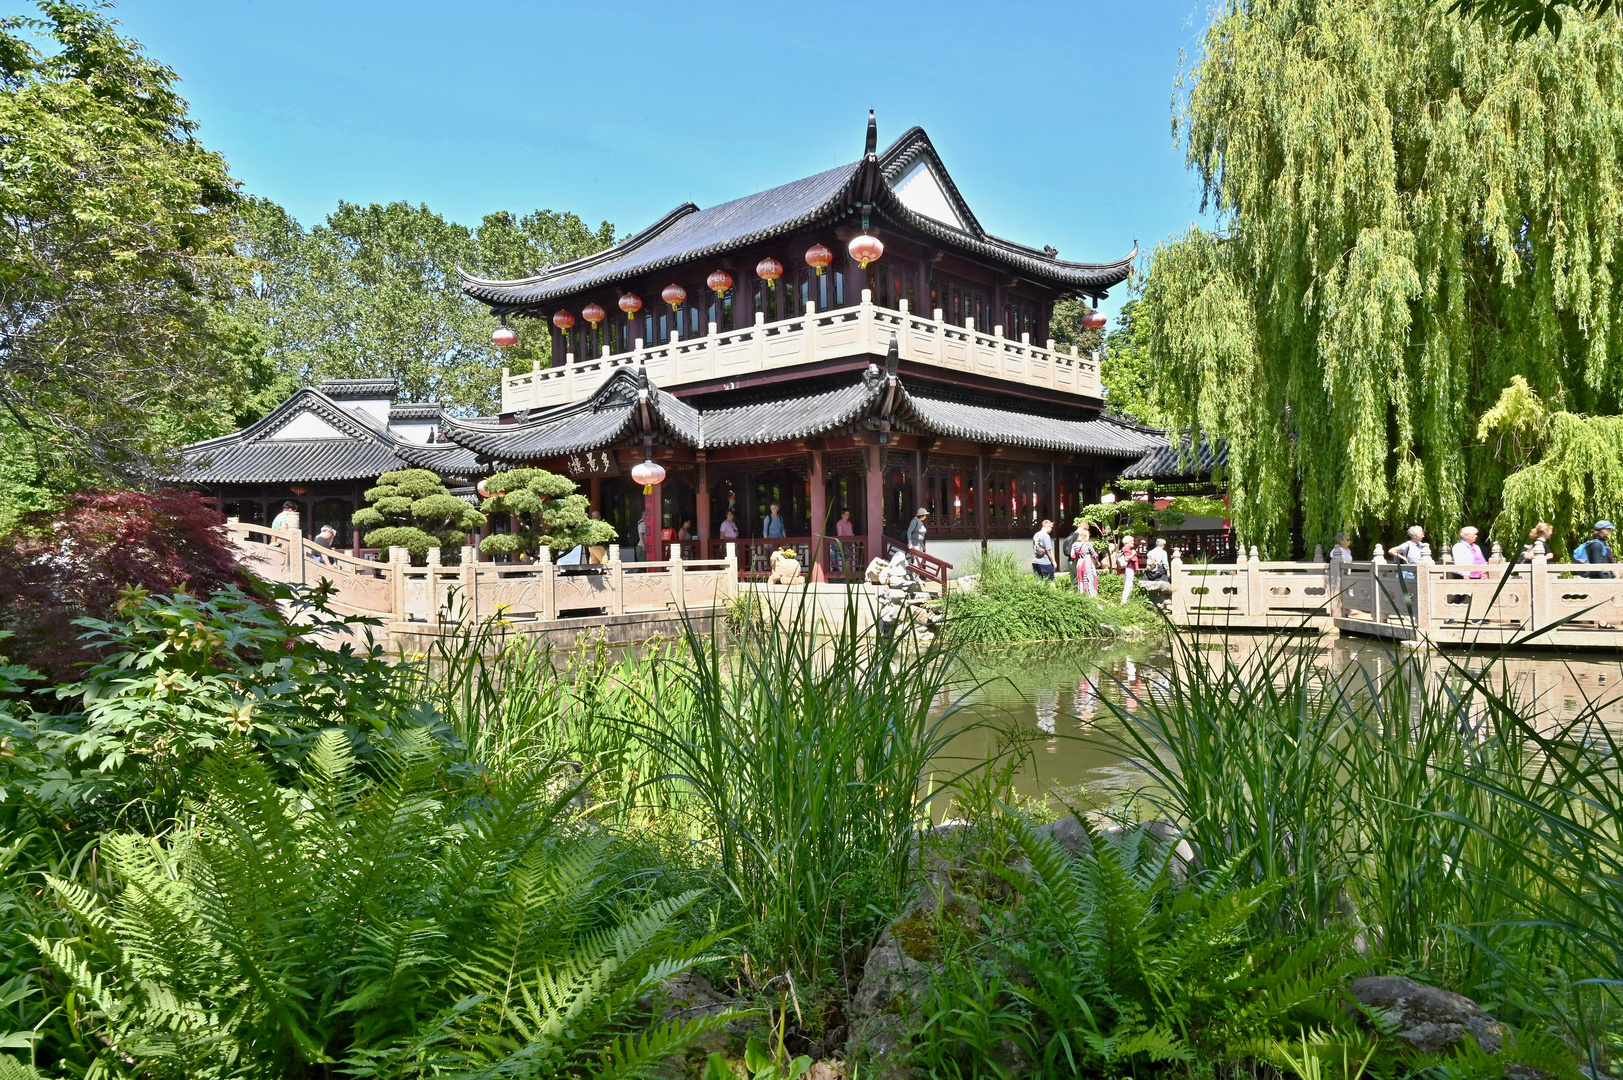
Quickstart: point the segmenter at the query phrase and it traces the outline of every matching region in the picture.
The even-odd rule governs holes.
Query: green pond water
[[[1099,742],[1120,729],[1121,722],[1105,703],[1163,696],[1174,656],[1165,639],[1148,638],[1124,643],[1043,644],[966,649],[961,652],[981,687],[958,692],[962,718],[988,720],[989,728],[964,735],[951,746],[952,768],[966,768],[997,753],[998,736],[990,725],[1004,725],[1026,740],[1031,756],[1016,785],[1025,796],[1058,791],[1067,802],[1091,798],[1107,802],[1112,795],[1146,786],[1141,772]],[[1570,718],[1591,702],[1599,719],[1613,729],[1623,728],[1623,660],[1614,655],[1553,651],[1512,655],[1502,661],[1518,701],[1546,715]],[[1303,638],[1301,647],[1319,650],[1318,662],[1328,675],[1353,675],[1355,667],[1377,678],[1394,664],[1394,651],[1376,642],[1341,637],[1322,643]],[[1239,636],[1201,643],[1202,654],[1217,662],[1225,652],[1237,661],[1267,643],[1265,637]],[[1422,660],[1441,672],[1448,662],[1436,654],[1423,654]]]

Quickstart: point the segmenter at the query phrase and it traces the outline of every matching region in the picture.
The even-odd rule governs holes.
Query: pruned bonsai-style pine
[[[488,536],[480,544],[481,551],[490,555],[535,555],[542,546],[556,552],[566,552],[580,545],[592,546],[608,544],[617,538],[619,532],[606,522],[590,519],[588,498],[576,492],[576,484],[568,478],[540,468],[517,468],[500,473],[485,481],[484,488],[489,494],[481,506],[487,515],[507,514],[511,523],[512,531]]]
[[[365,530],[364,539],[367,546],[379,548],[404,547],[417,557],[423,557],[430,547],[455,547],[465,543],[466,533],[484,526],[486,518],[477,509],[450,493],[438,475],[426,469],[407,469],[389,472],[379,476],[379,485],[363,493],[368,506],[357,511],[352,518],[352,525]]]

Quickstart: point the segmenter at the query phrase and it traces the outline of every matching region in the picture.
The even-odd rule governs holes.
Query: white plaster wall
[[[966,225],[960,218],[937,178],[922,157],[908,168],[892,187],[901,202],[910,209],[939,221],[952,225],[960,229],[967,229]]]
[[[268,438],[275,440],[340,438],[349,438],[347,434],[339,430],[317,415],[307,410],[300,413]]]
[[[398,437],[409,442],[427,445],[430,435],[438,425],[433,421],[419,423],[415,422],[395,422],[390,425],[391,432]]]

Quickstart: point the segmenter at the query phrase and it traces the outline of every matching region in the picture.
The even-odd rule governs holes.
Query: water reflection
[[[989,681],[960,701],[967,716],[1005,724],[1035,740],[1031,763],[1019,786],[1028,795],[1058,789],[1068,794],[1083,789],[1108,798],[1109,791],[1142,787],[1143,777],[1133,766],[1091,741],[1120,724],[1104,703],[1166,698],[1173,655],[1164,638],[1127,643],[983,647],[962,652],[976,678]],[[1516,700],[1541,715],[1569,719],[1589,707],[1606,726],[1623,730],[1623,661],[1608,653],[1546,652],[1514,655],[1503,660],[1492,686],[1508,685]],[[1400,658],[1391,648],[1354,637],[1321,642],[1311,639],[1285,647],[1315,649],[1325,676],[1357,681],[1379,681]],[[1282,644],[1262,636],[1238,636],[1225,640],[1215,638],[1201,643],[1201,653],[1214,660],[1224,655],[1241,664],[1255,650]],[[951,749],[960,769],[999,752],[997,732],[986,728],[963,737]],[[1481,659],[1425,653],[1420,656],[1437,674],[1449,670],[1449,658],[1479,675],[1485,666]]]

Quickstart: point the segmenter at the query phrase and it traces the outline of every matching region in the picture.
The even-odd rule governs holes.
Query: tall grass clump
[[[942,635],[951,643],[966,644],[1106,638],[1121,636],[1132,628],[1149,628],[1161,624],[1151,605],[1140,597],[1120,605],[1121,579],[1103,574],[1099,598],[1078,593],[1072,576],[1059,576],[1052,585],[1030,572],[1029,563],[1020,563],[1007,551],[989,551],[972,560],[966,571],[978,580],[972,590],[953,590],[943,598],[946,619]]]
[[[1179,825],[1205,865],[1237,867],[1241,884],[1278,885],[1256,917],[1273,933],[1290,936],[1331,924],[1346,925],[1374,966],[1464,989],[1505,1020],[1562,1031],[1575,1045],[1599,1059],[1608,1051],[1600,1034],[1623,1022],[1616,991],[1623,986],[1623,850],[1618,833],[1623,807],[1623,761],[1593,702],[1571,721],[1536,712],[1517,698],[1502,667],[1453,661],[1440,676],[1406,655],[1381,676],[1327,674],[1317,647],[1275,637],[1238,659],[1194,635],[1179,635],[1164,686],[1135,700],[1107,703],[1121,723],[1105,740],[1147,773],[1146,801]]]
[[[735,648],[690,626],[684,635],[685,655],[668,661],[673,674],[646,702],[648,739],[675,765],[673,779],[691,793],[696,833],[715,848],[720,874],[748,928],[745,940],[757,965],[810,980],[843,973],[845,952],[867,946],[879,921],[899,909],[908,888],[909,855],[934,793],[930,772],[959,728],[957,702],[946,700],[960,674],[950,653],[905,634],[877,642],[852,601],[832,625],[820,620],[807,595],[767,610],[762,629],[751,629]]]

